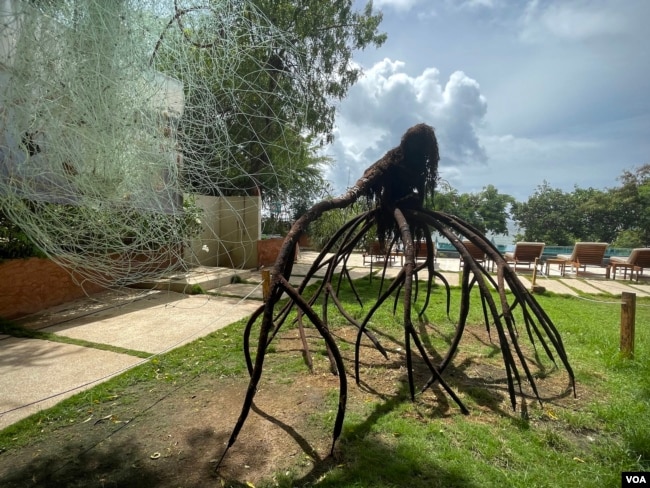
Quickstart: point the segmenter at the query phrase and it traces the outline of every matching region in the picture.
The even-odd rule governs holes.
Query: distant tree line
[[[506,194],[500,194],[494,185],[485,186],[479,193],[460,193],[444,180],[440,180],[434,196],[426,202],[426,206],[431,209],[452,214],[471,224],[483,233],[491,232],[504,235],[508,235],[508,221],[510,217],[509,210],[515,203],[515,199],[511,196]]]
[[[430,208],[451,213],[460,217],[472,224],[484,233],[507,234],[507,221],[513,219],[520,231],[514,236],[515,240],[536,241],[544,242],[548,245],[567,246],[579,241],[592,241],[607,242],[616,247],[632,248],[650,246],[650,164],[646,164],[632,171],[626,170],[618,179],[621,185],[601,190],[590,188],[584,189],[576,185],[571,193],[550,186],[545,180],[525,202],[518,202],[511,196],[499,193],[493,185],[486,186],[478,193],[459,193],[446,182],[441,182],[437,194],[429,204]]]

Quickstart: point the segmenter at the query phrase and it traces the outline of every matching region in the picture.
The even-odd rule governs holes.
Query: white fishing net
[[[50,0],[32,1],[0,0],[0,205],[47,255],[89,281],[109,286],[141,282],[196,260],[188,243],[212,225],[195,205],[194,195],[255,195],[257,186],[272,184],[279,171],[290,171],[304,104],[293,89],[302,82],[282,66],[274,66],[274,53],[283,52],[283,59],[298,63],[300,58],[289,39],[246,1],[224,0],[206,4],[168,0]],[[240,234],[225,246],[231,250],[248,237]]]

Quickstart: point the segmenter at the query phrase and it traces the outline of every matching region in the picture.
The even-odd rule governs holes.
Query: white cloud
[[[433,7],[438,6],[453,10],[466,10],[491,9],[495,8],[500,4],[500,0],[446,0],[442,6],[428,0],[374,0],[374,6],[384,10],[389,8],[401,13],[405,13],[413,10],[416,15],[420,20],[431,19],[437,15],[437,10]]]
[[[423,121],[436,127],[442,160],[439,173],[461,192],[476,192],[489,183],[523,201],[544,181],[570,192],[574,186],[599,188],[614,187],[622,171],[647,163],[650,152],[650,97],[646,96],[650,69],[648,61],[650,0],[477,0],[453,0],[394,2],[383,1],[386,13],[381,28],[388,33],[388,40],[380,50],[361,51],[356,59],[368,68],[365,78],[351,90],[338,115],[336,141],[329,151],[336,164],[330,173],[338,191],[355,182],[363,170],[399,142],[399,138],[410,125]],[[425,9],[435,8],[437,15],[426,22],[417,20]],[[390,5],[411,9],[398,11]]]
[[[461,2],[454,2],[461,8],[468,9],[472,9],[485,8],[491,9],[496,7],[498,2],[494,0],[465,0]]]
[[[438,16],[438,12],[432,8],[428,8],[426,9],[422,8],[424,9],[419,9],[417,13],[417,17],[418,21],[423,22],[425,22],[430,21]]]
[[[550,3],[533,0],[529,4],[521,20],[522,24],[521,39],[525,41],[536,43],[544,43],[552,39],[571,41],[582,41],[624,34],[629,27],[624,9],[617,3],[598,1],[565,1],[557,3]]]
[[[631,168],[640,163],[643,153],[650,145],[646,143],[632,154],[621,156],[617,148],[623,147],[635,137],[629,130],[639,122],[632,120],[608,125],[575,134],[568,132],[536,137],[518,137],[510,134],[489,136],[481,134],[481,141],[490,157],[489,165],[474,165],[470,171],[462,167],[441,168],[441,176],[462,192],[476,192],[491,183],[502,193],[510,194],[520,201],[525,201],[543,181],[548,181],[552,187],[571,192],[576,185],[582,188],[601,188],[618,186],[616,179],[625,168]]]
[[[392,8],[398,11],[408,11],[412,9],[416,5],[422,2],[422,0],[375,0],[374,5],[379,8],[388,7]]]
[[[396,146],[405,130],[417,123],[423,122],[431,125],[435,128],[441,150],[441,164],[455,165],[481,164],[487,162],[487,155],[478,138],[477,130],[482,124],[487,111],[487,103],[477,82],[460,71],[454,72],[444,84],[440,81],[440,74],[436,68],[428,68],[415,76],[408,74],[404,62],[385,59],[368,69],[363,77],[351,90],[346,100],[341,103],[335,135],[335,142],[329,152],[337,163],[329,175],[338,190],[354,183],[366,167],[375,162],[388,150]]]
[[[467,65],[461,61],[459,65],[471,71],[481,82],[484,94],[489,97],[491,108],[487,123],[498,133],[512,133],[519,136],[547,134],[576,127],[605,123],[609,120],[636,116],[648,111],[650,100],[646,95],[650,65],[647,61],[648,29],[643,24],[650,14],[650,2],[643,0],[628,0],[621,2],[610,0],[536,0],[528,3],[527,9],[516,13],[516,30],[506,30],[507,38],[486,39],[485,43],[493,47],[498,54],[493,59],[503,59],[499,64]]]

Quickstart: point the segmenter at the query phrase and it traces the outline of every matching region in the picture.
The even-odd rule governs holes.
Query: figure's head
[[[404,173],[400,174],[401,185],[409,188],[407,193],[413,193],[413,197],[421,205],[425,199],[425,195],[433,193],[436,184],[439,155],[437,141],[434,130],[431,126],[421,123],[408,129],[402,138],[399,148],[401,155],[400,170]],[[399,196],[406,196],[406,193]]]
[[[400,145],[388,151],[384,157],[365,171],[364,178],[372,179],[372,183],[368,188],[368,197],[390,211],[395,205],[406,206],[413,208],[421,207],[427,195],[432,195],[436,186],[439,156],[437,142],[434,130],[431,126],[422,123],[409,128],[402,137]]]
[[[368,189],[368,195],[382,211],[377,217],[377,231],[380,241],[384,239],[392,232],[397,232],[394,223],[392,212],[395,207],[418,209],[422,207],[427,196],[433,194],[437,179],[437,170],[439,158],[438,147],[434,129],[428,125],[422,123],[412,127],[406,131],[402,138],[399,146],[388,151],[384,157],[368,169],[363,175],[373,180]]]
[[[401,139],[400,148],[403,155],[404,163],[422,175],[436,175],[438,166],[439,156],[437,141],[433,128],[427,124],[420,123],[408,129]]]

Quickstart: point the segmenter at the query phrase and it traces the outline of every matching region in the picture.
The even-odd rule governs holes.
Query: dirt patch
[[[323,345],[312,340],[315,371],[312,375],[303,367],[298,373],[282,366],[300,356],[300,342],[295,331],[287,331],[276,343],[276,350],[270,355],[255,406],[237,440],[226,456],[218,472],[214,469],[240,413],[247,384],[247,377],[216,378],[204,375],[143,391],[142,386],[135,385],[112,402],[99,404],[84,420],[48,433],[45,439],[29,446],[0,453],[0,484],[4,487],[46,486],[97,487],[169,487],[242,486],[272,477],[275,473],[290,470],[305,480],[314,480],[337,461],[329,456],[332,441],[330,427],[321,415],[336,408],[339,379],[330,373],[327,357],[318,350]],[[477,410],[490,415],[475,415],[477,421],[484,422],[502,416],[519,416],[511,410],[504,373],[496,346],[495,354],[482,357],[460,352],[444,376],[462,398],[471,398],[473,415]],[[366,345],[362,350],[361,384],[358,388],[349,376],[348,411],[362,410],[369,401],[409,401],[403,346],[398,338],[385,336],[380,339],[390,355],[388,360]],[[418,407],[414,414],[424,423],[429,419],[459,415],[458,407],[438,386],[417,397]],[[570,404],[575,401],[567,391],[567,375],[558,371],[539,379],[539,387],[548,404]],[[336,332],[350,374],[353,370],[353,343],[357,330],[342,328]],[[465,341],[472,341],[480,346],[491,345],[484,329],[477,327],[466,335]],[[420,386],[428,380],[429,373],[421,362],[415,361],[416,384]]]

